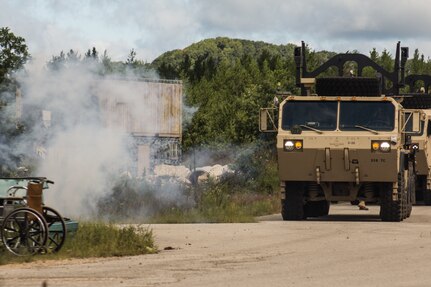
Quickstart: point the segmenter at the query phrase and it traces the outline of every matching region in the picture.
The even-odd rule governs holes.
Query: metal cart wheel
[[[46,249],[48,253],[54,253],[59,251],[63,245],[66,238],[66,225],[64,220],[58,212],[54,209],[50,207],[44,206],[43,209],[43,216],[46,221],[48,225],[48,239]]]
[[[35,209],[24,207],[16,209],[7,215],[4,220],[1,227],[1,238],[4,245],[8,251],[18,256],[32,255],[39,252],[44,251],[48,236],[48,227],[44,218]]]

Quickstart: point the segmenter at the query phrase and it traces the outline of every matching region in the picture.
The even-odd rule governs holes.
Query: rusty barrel
[[[41,214],[42,214],[43,206],[42,196],[43,190],[43,182],[33,180],[28,182],[27,189],[28,187],[27,194],[27,203],[28,207],[34,209],[40,213]]]

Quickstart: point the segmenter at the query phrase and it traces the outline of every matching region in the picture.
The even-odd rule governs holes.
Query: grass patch
[[[75,258],[98,257],[123,256],[127,256],[153,253],[156,251],[152,231],[147,228],[132,226],[118,227],[112,224],[98,223],[85,223],[80,223],[77,233],[73,236],[71,240],[67,241],[60,252],[59,256],[73,257]]]
[[[225,191],[215,187],[210,184],[211,186],[200,195],[199,203],[195,207],[187,209],[173,207],[153,216],[149,220],[150,223],[237,223],[256,222],[255,217],[279,212],[280,208],[280,201],[277,196],[254,193],[239,193],[230,194]]]
[[[152,232],[150,229],[139,226],[126,226],[120,227],[112,224],[88,222],[80,222],[78,230],[73,236],[67,237],[64,245],[58,253],[54,254],[48,254],[32,256],[18,257],[11,254],[2,247],[0,251],[0,264],[17,263],[30,262],[36,260],[65,259],[70,258],[109,257],[114,256],[127,256],[149,254],[157,252]]]

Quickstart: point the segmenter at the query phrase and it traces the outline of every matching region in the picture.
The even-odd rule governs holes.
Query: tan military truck
[[[287,95],[275,109],[261,109],[260,126],[261,131],[277,130],[278,165],[281,190],[282,216],[284,220],[299,220],[328,214],[331,202],[362,200],[380,203],[380,216],[383,221],[401,221],[410,215],[415,198],[415,155],[419,147],[411,143],[411,135],[423,132],[424,113],[419,109],[405,109],[400,103],[402,98],[396,97],[405,77],[398,78],[408,56],[408,49],[402,48],[402,57],[400,66],[400,50],[398,42],[394,72],[388,72],[364,55],[358,54],[338,54],[311,73],[306,70],[305,46],[303,42],[301,47],[295,48],[295,59],[297,66],[297,83],[301,90],[301,96]],[[343,77],[341,71],[339,77],[325,78],[315,78],[318,74],[333,66],[338,67],[342,72],[345,62],[357,62],[357,77]],[[365,78],[361,76],[363,67],[372,66],[381,76],[374,78]],[[392,81],[392,85],[388,90],[384,84],[383,76]],[[315,94],[312,88],[315,84]]]
[[[431,97],[430,93],[431,81],[431,75],[408,75],[405,80],[406,84],[409,88],[409,93],[403,96],[401,103],[405,108],[418,108],[422,110],[423,118],[421,122],[422,127],[420,133],[412,134],[411,139],[412,143],[419,147],[416,156],[416,172],[417,176],[416,181],[416,199],[423,202],[426,205],[431,205]]]

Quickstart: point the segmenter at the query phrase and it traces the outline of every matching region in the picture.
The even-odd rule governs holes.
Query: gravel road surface
[[[157,254],[131,257],[37,262],[22,264],[0,266],[0,287],[13,286],[90,286],[94,287],[121,286],[311,286],[431,286],[431,207],[415,206],[411,217],[400,223],[383,223],[378,219],[379,206],[370,206],[370,211],[359,211],[356,206],[340,204],[331,206],[330,215],[321,219],[293,222],[282,221],[279,215],[262,217],[260,223],[244,224],[202,224],[152,225],[158,246],[161,252]]]

